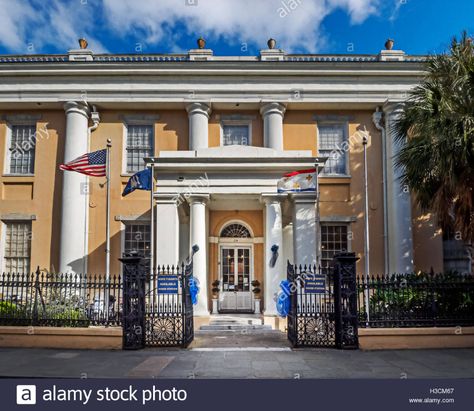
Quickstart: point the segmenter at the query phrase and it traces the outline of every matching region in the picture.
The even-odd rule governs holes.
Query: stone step
[[[223,317],[221,318],[211,318],[209,324],[213,325],[230,324],[252,325],[262,325],[264,321],[260,318],[256,318],[236,317]]]
[[[202,325],[200,328],[201,331],[215,331],[234,330],[238,331],[247,330],[253,330],[251,331],[260,330],[264,331],[273,329],[270,325],[259,324],[251,325],[247,324],[231,323],[226,323],[214,324],[210,323],[209,325]]]

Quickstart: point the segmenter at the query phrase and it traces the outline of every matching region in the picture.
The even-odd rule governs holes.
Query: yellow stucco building
[[[195,315],[206,315],[213,310],[211,284],[218,279],[222,297],[216,304],[219,311],[255,311],[255,297],[252,293],[252,282],[258,281],[261,290],[258,309],[268,316],[275,315],[273,297],[286,273],[286,260],[302,264],[315,263],[318,258],[323,268],[327,267],[334,253],[342,250],[354,251],[360,258],[357,269],[364,271],[364,176],[362,135],[367,135],[370,259],[371,273],[409,272],[415,270],[443,271],[443,238],[432,215],[422,215],[413,204],[409,191],[401,187],[393,159],[397,150],[390,128],[410,90],[423,75],[423,56],[410,56],[398,50],[384,50],[374,55],[356,56],[291,55],[276,49],[263,50],[256,57],[220,57],[205,49],[192,50],[182,55],[97,55],[84,48],[55,56],[0,56],[0,180],[1,258],[3,271],[32,271],[38,266],[47,270],[98,273],[105,272],[105,231],[106,211],[105,178],[60,171],[58,166],[88,152],[106,148],[107,139],[111,139],[111,273],[120,273],[119,257],[128,250],[150,254],[150,192],[138,190],[125,197],[120,196],[131,174],[145,168],[144,158],[154,159],[156,184],[153,201],[155,209],[156,235],[154,253],[157,264],[174,264],[186,258],[193,243],[201,247],[195,258],[195,273],[201,284],[201,297]],[[315,193],[277,194],[276,181],[286,172],[313,167],[316,162],[320,168],[320,227],[316,227]],[[270,265],[272,245],[279,245],[277,264]]]

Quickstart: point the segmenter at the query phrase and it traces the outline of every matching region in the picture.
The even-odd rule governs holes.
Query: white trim
[[[135,222],[139,223],[144,222],[150,222],[150,218],[145,215],[116,215],[114,218],[115,221],[121,221],[127,223]]]
[[[0,215],[0,220],[5,221],[33,221],[37,219],[37,217],[35,214],[21,213],[8,213]]]
[[[321,223],[328,224],[334,223],[335,224],[342,224],[346,223],[349,224],[357,221],[357,217],[355,216],[334,215],[329,215],[325,216],[321,216],[320,219]]]
[[[231,243],[233,244],[238,243],[249,244],[247,243],[258,244],[263,244],[264,242],[264,237],[242,238],[225,238],[221,237],[209,236],[209,243],[217,244],[221,242],[224,243]],[[228,240],[230,241],[225,241]]]
[[[4,167],[3,174],[6,175],[12,175],[10,174],[11,154],[11,150],[10,150],[12,135],[12,125],[10,122],[6,122],[6,134],[4,151],[5,155],[4,160]]]
[[[156,123],[160,118],[160,116],[158,115],[151,115],[145,114],[141,115],[137,114],[138,115],[120,115],[119,117],[124,123],[134,125],[148,125]]]
[[[224,126],[233,126],[231,125],[240,126],[247,126],[248,128],[248,142],[247,146],[252,146],[252,119],[235,119],[221,118],[220,123],[220,146],[222,147],[224,146],[223,137],[223,132]]]
[[[330,119],[324,120],[320,120],[322,119],[316,121],[316,143],[317,153],[319,157],[320,151],[320,126],[341,126],[343,129],[343,144],[345,143],[349,144],[349,120],[345,117],[341,117],[338,119],[335,117]],[[345,159],[345,174],[333,173],[329,174],[324,172],[324,166],[321,172],[321,177],[327,177],[350,178],[350,145],[348,151],[343,151]]]

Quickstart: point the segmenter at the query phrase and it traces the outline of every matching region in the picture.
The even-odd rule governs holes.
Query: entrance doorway
[[[219,279],[220,285],[219,312],[253,312],[252,284],[253,276],[253,250],[252,237],[250,232],[244,225],[235,223],[227,225],[222,231],[221,234],[219,249]]]
[[[242,312],[247,312],[252,311],[251,278],[251,269],[252,265],[251,252],[251,246],[221,246],[220,256],[221,254],[221,282],[222,286],[221,291],[220,311]]]

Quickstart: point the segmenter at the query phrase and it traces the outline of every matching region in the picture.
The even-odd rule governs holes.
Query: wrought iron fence
[[[341,349],[358,349],[357,295],[356,278],[355,270],[357,258],[354,253],[343,252],[335,255],[332,268],[326,272],[315,266],[294,266],[288,263],[287,268],[287,279],[289,299],[288,326],[288,338],[294,347],[306,346],[319,347],[333,347]]]
[[[109,282],[104,275],[74,274],[54,274],[38,270],[34,273],[4,273],[0,275],[0,325],[79,327],[93,325],[107,325],[112,326],[121,324],[122,290],[122,281],[119,275],[111,276]]]
[[[108,282],[104,275],[54,274],[38,270],[30,274],[4,273],[0,275],[0,325],[15,326],[37,326],[84,327],[96,325],[111,326],[124,326],[124,311],[130,311],[130,304],[124,304],[126,297],[136,305],[136,287],[129,282],[124,284],[122,275],[112,275]],[[144,345],[150,346],[188,346],[193,339],[193,310],[190,291],[190,286],[192,279],[192,262],[174,267],[157,267],[155,274],[148,274],[144,264],[136,267],[142,277],[141,295],[143,307],[139,321]]]
[[[145,300],[145,345],[150,346],[188,346],[193,339],[194,334],[193,327],[193,310],[189,286],[192,274],[192,263],[187,265],[169,266],[160,266],[151,277],[146,287]]]
[[[438,274],[430,273],[420,274],[402,274],[387,276],[370,276],[367,282],[363,276],[357,276],[359,327],[437,327],[474,325],[474,276],[454,273]],[[368,296],[368,308],[366,301]]]

